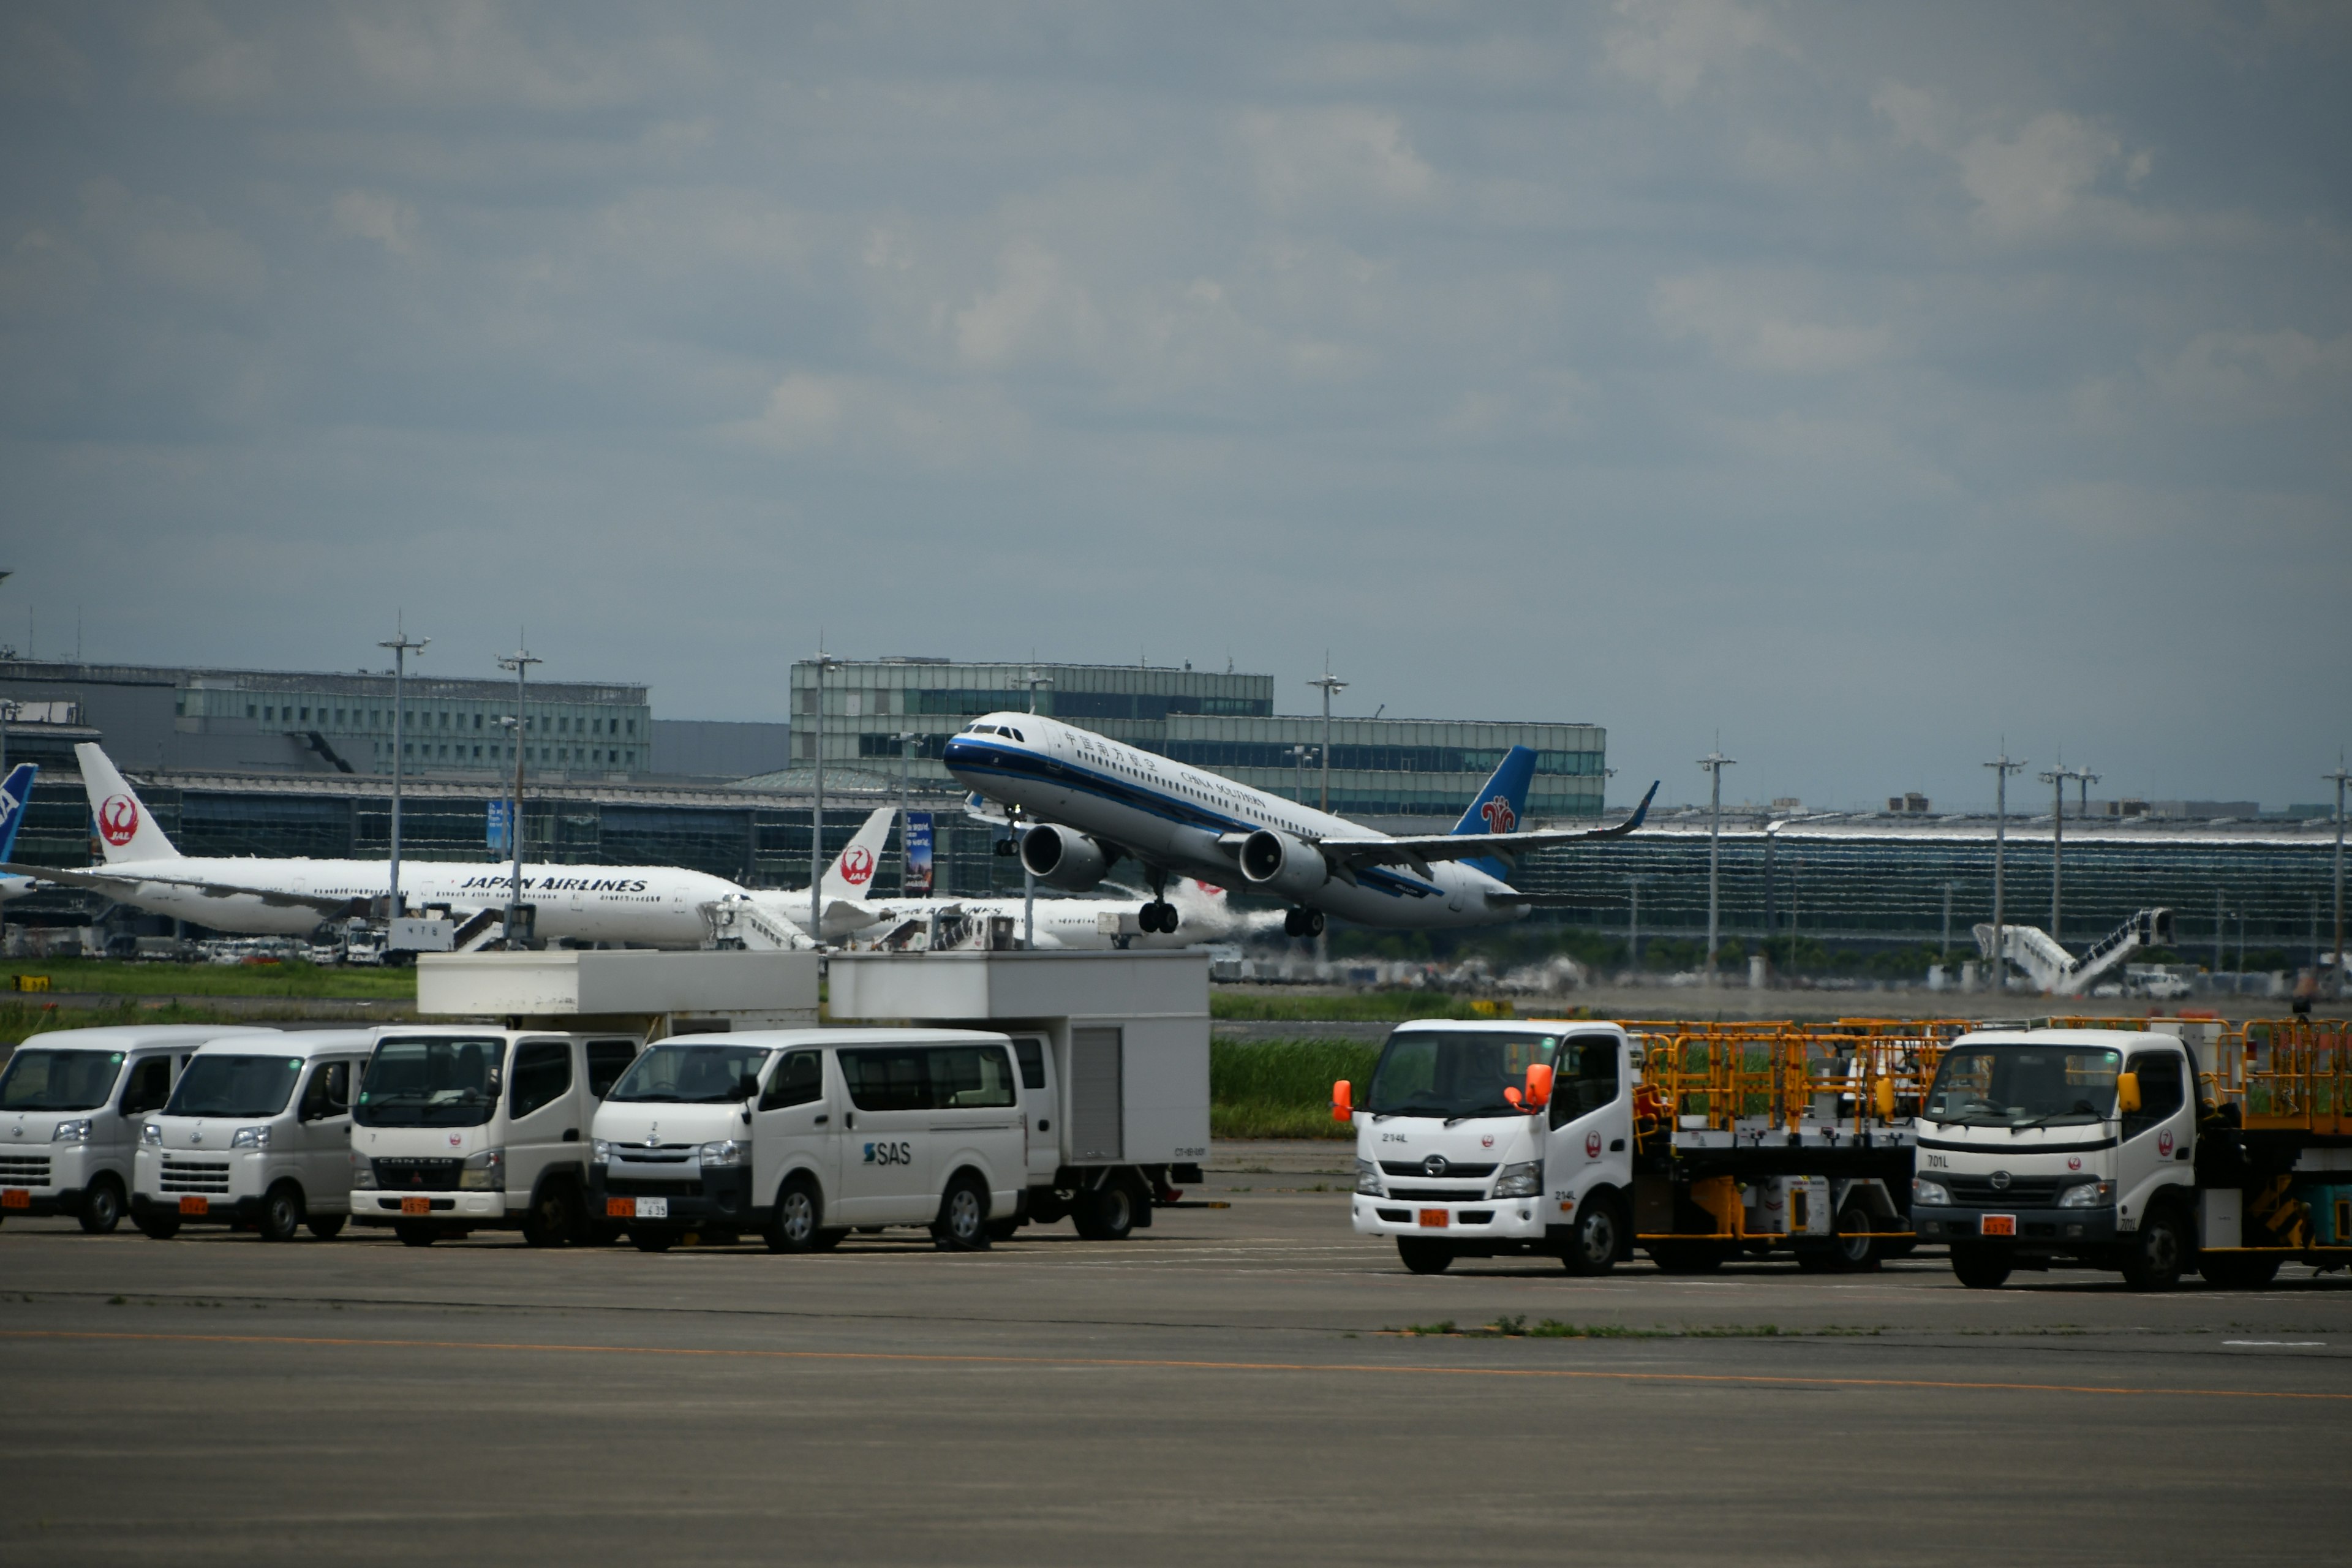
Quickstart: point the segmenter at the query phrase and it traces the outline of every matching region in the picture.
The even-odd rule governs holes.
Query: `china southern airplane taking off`
[[[382,860],[183,857],[98,745],[76,746],[105,863],[76,871],[0,863],[0,870],[106,893],[123,903],[226,932],[303,934],[324,920],[361,914],[385,891],[386,868]],[[526,864],[523,868],[523,899],[533,906],[537,936],[691,948],[704,941],[703,904],[747,890],[725,879],[676,867]],[[403,892],[410,908],[445,904],[460,921],[481,910],[504,907],[511,877],[510,864],[407,861],[402,868]],[[827,879],[828,895],[843,866],[838,859]],[[877,813],[887,834],[887,813]],[[868,879],[874,851],[866,847]]]
[[[1449,834],[1391,836],[1048,718],[1010,711],[982,716],[946,743],[944,764],[974,795],[1031,823],[1021,841],[1022,863],[1044,883],[1076,891],[1095,887],[1122,856],[1139,861],[1156,896],[1143,914],[1146,931],[1173,931],[1180,918],[1163,893],[1171,874],[1282,899],[1292,906],[1285,930],[1293,936],[1319,934],[1326,913],[1369,926],[1409,929],[1474,926],[1525,918],[1531,900],[1507,885],[1514,856],[1526,850],[1623,837],[1642,824],[1657,784],[1626,822],[1603,829],[1517,832],[1537,758],[1532,748],[1513,747]]]
[[[10,771],[5,782],[0,782],[0,864],[12,860],[15,840],[26,816],[30,790],[38,770],[37,764],[24,763]],[[0,876],[0,902],[20,897],[35,890],[36,879],[30,876]]]

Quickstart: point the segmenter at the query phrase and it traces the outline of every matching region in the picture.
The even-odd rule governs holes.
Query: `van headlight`
[[[270,1145],[271,1129],[267,1126],[253,1126],[237,1129],[233,1134],[229,1147],[233,1150],[247,1149],[265,1152]]]
[[[1507,1164],[1503,1167],[1493,1190],[1493,1196],[1499,1198],[1528,1197],[1538,1195],[1543,1188],[1542,1166],[1538,1161]]]
[[[1374,1162],[1359,1158],[1356,1163],[1357,1173],[1354,1191],[1358,1194],[1378,1197],[1385,1195],[1378,1165]]]
[[[356,1151],[351,1151],[348,1156],[351,1169],[349,1185],[352,1190],[369,1190],[376,1188],[377,1184],[372,1158]]]
[[[1948,1205],[1952,1203],[1948,1190],[1942,1182],[1922,1177],[1915,1177],[1913,1184],[1913,1201],[1915,1205]]]
[[[52,1139],[53,1142],[85,1142],[89,1139],[92,1123],[89,1118],[58,1121],[53,1128]]]
[[[609,1163],[613,1156],[613,1144],[608,1140],[593,1139],[591,1142],[591,1156],[593,1163],[602,1165]]]
[[[160,1145],[163,1141],[163,1131],[159,1124],[146,1123],[142,1126],[142,1142],[150,1145]]]
[[[2105,1206],[2112,1194],[2113,1184],[2104,1181],[2080,1183],[2066,1189],[2058,1196],[2056,1206],[2063,1208],[2083,1208]]]
[[[706,1167],[728,1167],[739,1164],[744,1147],[738,1140],[730,1139],[703,1144],[698,1151],[700,1163]]]
[[[488,1149],[478,1152],[466,1159],[460,1171],[458,1185],[460,1190],[502,1191],[504,1187],[503,1149]]]

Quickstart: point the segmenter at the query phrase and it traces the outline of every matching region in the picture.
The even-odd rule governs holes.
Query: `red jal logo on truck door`
[[[1589,1159],[1597,1159],[1601,1150],[1602,1140],[1598,1131],[1588,1133],[1585,1142],[1585,1151]]]
[[[2174,1142],[2173,1134],[2168,1131],[2158,1133],[2158,1147],[2160,1158],[2168,1158],[2173,1152]]]
[[[102,803],[98,813],[98,824],[100,833],[109,844],[119,847],[128,844],[135,835],[139,825],[139,813],[136,802],[128,795],[116,795],[109,797]]]

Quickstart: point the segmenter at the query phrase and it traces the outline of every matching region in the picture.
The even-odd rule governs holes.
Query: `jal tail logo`
[[[110,845],[120,847],[129,844],[135,836],[139,826],[139,811],[136,802],[128,795],[115,795],[107,798],[99,809],[97,819],[100,834]]]
[[[841,875],[844,880],[854,887],[862,886],[870,881],[876,868],[875,858],[871,852],[862,846],[853,846],[844,854],[841,864]]]
[[[1516,812],[1508,800],[1499,795],[1486,802],[1480,808],[1480,814],[1486,823],[1490,831],[1496,834],[1507,834],[1515,830],[1517,818]]]

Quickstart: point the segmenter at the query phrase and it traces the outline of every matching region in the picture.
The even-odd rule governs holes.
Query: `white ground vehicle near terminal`
[[[1027,1129],[1011,1039],[977,1031],[876,1028],[758,1032],[665,1040],[646,1049],[596,1114],[592,1183],[600,1215],[625,1226],[639,1248],[661,1251],[685,1232],[762,1230],[775,1251],[825,1250],[851,1229],[924,1225],[940,1247],[973,1250],[989,1245],[991,1219],[1016,1213],[1026,1180]]]
[[[589,1131],[597,1103],[640,1052],[639,1036],[461,1026],[403,1026],[381,1030],[353,1110],[347,1160],[353,1216],[362,1226],[391,1226],[403,1242],[418,1246],[486,1228],[518,1228],[534,1247],[588,1240],[592,1234],[587,1206]]]
[[[256,1032],[214,1038],[193,1052],[163,1109],[142,1120],[135,1166],[131,1216],[148,1237],[167,1239],[188,1223],[253,1225],[268,1241],[289,1241],[305,1226],[322,1240],[339,1234],[349,1213],[350,1091],[368,1057],[369,1031]]]
[[[234,1035],[277,1035],[277,1031],[197,1026],[91,1027],[39,1034],[17,1047],[0,1077],[0,1217],[72,1215],[90,1233],[110,1233],[129,1210],[140,1130],[148,1115],[163,1109],[185,1061],[202,1044]]]

